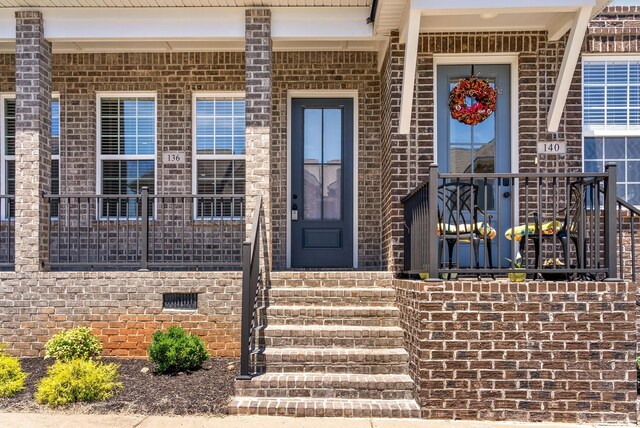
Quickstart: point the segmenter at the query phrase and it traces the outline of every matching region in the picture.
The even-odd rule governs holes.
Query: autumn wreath
[[[479,79],[475,77],[460,79],[462,80],[451,90],[449,98],[449,105],[451,112],[451,117],[463,123],[470,125],[476,125],[486,120],[496,109],[496,90],[490,86],[488,81]],[[471,105],[467,105],[467,98],[471,98],[473,101]]]

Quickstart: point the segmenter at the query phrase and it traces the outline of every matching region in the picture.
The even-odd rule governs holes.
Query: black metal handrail
[[[422,274],[433,280],[461,275],[488,275],[520,273],[535,277],[578,278],[618,278],[616,235],[616,172],[616,165],[608,165],[605,173],[520,173],[464,174],[440,173],[436,164],[430,167],[428,180],[415,188],[401,201],[404,207],[404,272],[408,274]],[[517,206],[515,195],[519,195]]]
[[[45,202],[56,207],[57,216],[49,219],[49,258],[52,269],[94,270],[99,269],[232,269],[241,269],[242,253],[242,243],[245,231],[244,208],[244,197],[232,195],[196,195],[174,194],[151,195],[146,187],[138,194],[112,194],[94,195],[78,194],[44,195]]]
[[[618,259],[619,277],[624,280],[631,279],[634,283],[637,279],[637,274],[636,245],[640,245],[636,238],[636,230],[638,225],[636,223],[640,221],[640,209],[620,197],[616,197],[617,215],[617,253]],[[599,192],[603,193],[602,187]]]
[[[243,275],[242,298],[241,342],[241,349],[240,372],[236,379],[241,380],[248,380],[252,378],[254,372],[250,366],[250,360],[251,354],[255,348],[255,335],[257,319],[256,313],[258,297],[258,284],[260,280],[260,237],[262,213],[262,196],[258,196],[257,199],[254,213],[250,238],[243,243]]]

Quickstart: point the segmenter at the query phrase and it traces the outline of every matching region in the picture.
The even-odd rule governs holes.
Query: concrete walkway
[[[615,427],[611,425],[587,425],[565,424],[456,421],[415,420],[401,419],[355,419],[333,418],[298,418],[255,416],[232,416],[226,417],[182,416],[106,415],[84,415],[17,413],[0,413],[0,428],[80,428],[84,427],[97,428],[257,428],[335,428],[339,427],[358,428],[544,428],[556,428]],[[633,425],[616,425],[616,427],[628,427]]]

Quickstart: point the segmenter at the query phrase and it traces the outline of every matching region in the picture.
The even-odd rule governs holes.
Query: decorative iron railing
[[[619,218],[624,207],[624,202],[616,199],[616,166],[610,164],[604,173],[526,174],[447,174],[439,172],[437,165],[431,165],[428,179],[402,200],[404,207],[404,271],[408,274],[416,274],[433,279],[449,279],[459,276],[494,276],[518,273],[534,278],[561,279],[619,279],[623,274],[622,260],[618,265],[624,235],[623,224]],[[635,230],[633,220],[637,219],[640,212],[627,204],[626,208],[631,214],[628,228],[633,242]]]
[[[118,269],[240,269],[242,265],[242,244],[245,234],[244,197],[229,195],[150,195],[145,187],[140,194],[108,195],[45,195],[45,201],[57,208],[57,217],[51,217],[49,224],[50,237],[49,241],[50,265],[52,269],[77,269],[81,270]]]

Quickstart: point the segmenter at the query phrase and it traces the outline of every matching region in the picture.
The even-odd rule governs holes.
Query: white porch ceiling
[[[147,7],[239,7],[253,7],[257,6],[264,7],[334,7],[338,6],[349,7],[361,7],[370,6],[372,0],[0,0],[0,7],[20,8],[33,7],[113,7],[124,8]]]

